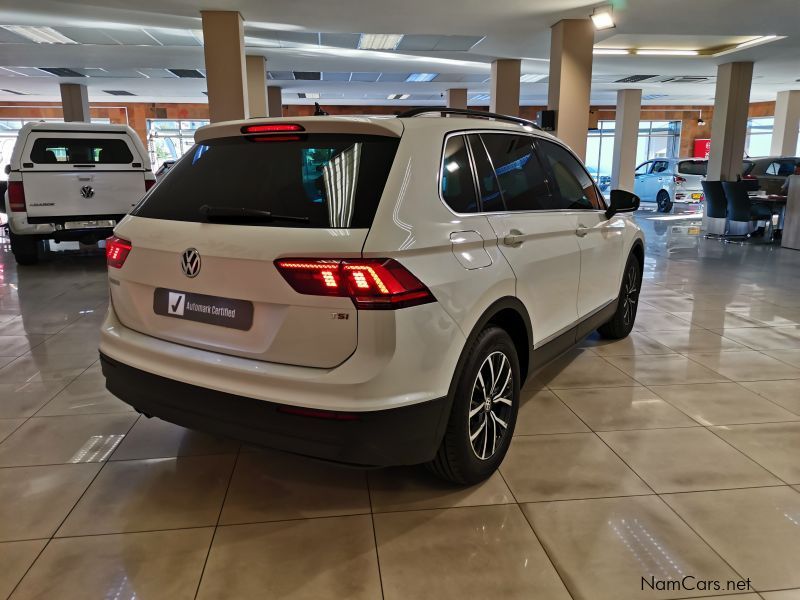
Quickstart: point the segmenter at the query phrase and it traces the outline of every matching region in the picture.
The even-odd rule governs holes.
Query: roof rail
[[[397,118],[409,118],[427,114],[456,115],[468,117],[492,119],[510,122],[530,127],[541,130],[541,127],[534,122],[527,119],[484,111],[466,109],[450,108],[426,107],[417,107],[397,114]]]

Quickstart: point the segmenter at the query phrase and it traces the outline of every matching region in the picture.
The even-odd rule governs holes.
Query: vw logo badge
[[[88,199],[93,197],[95,192],[94,191],[92,187],[88,185],[87,185],[80,188],[80,192],[81,196]]]
[[[181,259],[181,267],[185,275],[190,278],[196,277],[200,271],[201,265],[201,258],[199,252],[194,248],[189,248],[183,252]]]

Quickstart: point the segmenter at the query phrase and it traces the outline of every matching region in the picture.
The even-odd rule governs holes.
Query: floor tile
[[[380,599],[381,587],[371,517],[367,515],[254,524],[223,526],[217,530],[199,590],[197,600],[217,600],[247,598],[316,599],[342,599],[355,600]]]
[[[642,589],[642,578],[648,579],[652,576],[659,580],[681,580],[687,573],[699,578],[725,580],[739,578],[711,549],[656,496],[635,497],[525,504],[524,511],[575,600],[603,600],[669,598],[697,595],[687,589],[680,593],[655,591],[649,588]]]
[[[105,378],[80,376],[70,383],[51,400],[37,412],[37,416],[49,416],[83,414],[114,413],[133,412],[134,409],[117,398],[105,389]]]
[[[705,428],[686,428],[614,432],[607,432],[599,434],[630,467],[658,493],[774,485],[783,483]]]
[[[764,323],[755,319],[746,316],[746,313],[736,312],[730,312],[725,310],[715,309],[707,310],[696,310],[688,312],[671,312],[676,316],[689,321],[700,327],[711,329],[720,329],[754,327],[765,327]]]
[[[515,428],[514,435],[529,435],[555,433],[588,432],[589,428],[552,392],[548,390],[542,390],[532,393],[527,393],[523,390]]]
[[[740,385],[777,404],[785,408],[794,414],[800,415],[800,393],[798,393],[798,384],[797,380],[778,380],[774,381],[741,382]]]
[[[343,468],[300,457],[271,452],[241,453],[238,459],[219,523],[228,524],[370,513],[370,502],[365,471]]]
[[[584,341],[582,347],[588,347],[594,350],[595,353],[601,356],[628,356],[646,354],[674,354],[673,350],[642,333],[633,331],[626,337],[620,340],[609,340],[601,338],[596,334]]]
[[[796,349],[800,348],[800,336],[798,336],[798,326],[792,326],[790,327],[746,328],[726,329],[724,332],[725,337],[746,345],[755,350],[763,350]],[[718,334],[722,331],[715,330]]]
[[[45,335],[2,335],[0,338],[0,345],[3,355],[12,356],[19,356],[24,354],[45,341],[49,337]]]
[[[213,526],[217,522],[235,459],[234,455],[211,456],[111,462],[106,464],[57,533],[58,537],[153,530]]]
[[[1,368],[14,361],[18,357],[8,356],[0,356],[0,368]]]
[[[800,587],[800,571],[797,567],[797,558],[800,553],[800,495],[788,487],[772,487],[679,494],[663,496],[665,501],[739,573],[751,579],[757,591],[782,589]]]
[[[800,349],[796,349],[794,350],[770,350],[764,351],[764,354],[800,369]]]
[[[239,446],[239,442],[225,438],[216,437],[206,433],[185,428],[157,418],[151,418],[141,417],[111,457],[112,461],[120,460],[215,454],[235,453]]]
[[[718,427],[712,428],[715,433],[785,482],[791,484],[800,484],[800,422],[793,423],[783,423]]]
[[[24,467],[0,469],[0,541],[20,540],[50,537],[56,530],[96,475],[101,465],[94,464],[83,464],[79,465],[58,465],[35,467]]]
[[[664,386],[651,386],[653,391],[673,405],[703,425],[723,425],[797,420],[798,416],[736,383],[726,383],[696,384]]]
[[[453,599],[502,597],[507,600],[541,598],[552,600],[569,600],[569,595],[517,505],[459,508],[441,510],[375,514],[375,529],[379,552],[384,596],[388,600],[419,598]]]
[[[791,366],[776,359],[755,351],[740,352],[692,353],[687,356],[697,362],[732,380],[741,381],[787,379],[800,379],[800,369]]]
[[[690,352],[748,350],[745,346],[708,330],[699,328],[693,328],[688,330],[678,331],[648,331],[645,335],[676,352],[685,354]]]
[[[56,598],[60,600],[84,600],[88,598],[174,600],[190,600],[194,598],[213,533],[213,528],[82,537],[52,540],[13,594],[13,600]]]
[[[37,557],[48,541],[47,539],[0,543],[0,578],[0,598],[7,598]]]
[[[0,445],[0,466],[14,466],[95,462],[105,461],[124,437],[137,418],[136,414],[121,414],[117,415],[94,415],[39,417],[31,417]]]
[[[499,472],[495,472],[489,479],[476,485],[467,487],[457,486],[444,482],[426,470],[418,467],[396,468],[369,471],[368,476],[373,512],[383,512],[457,507],[514,503],[514,498]]]
[[[557,390],[557,395],[595,431],[698,426],[696,422],[663,400],[655,393],[644,387],[632,387]]]
[[[28,417],[33,415],[62,389],[68,384],[69,380],[57,380],[43,383],[38,382],[26,383],[0,383],[0,418],[9,418]]]
[[[567,388],[579,388],[612,387],[630,385],[636,385],[632,379],[600,357],[572,352],[556,360],[541,371],[538,376],[550,389]]]
[[[606,359],[641,384],[648,385],[687,383],[705,383],[721,381],[728,381],[724,377],[709,369],[680,355],[650,356],[643,356],[629,357],[610,357]]]
[[[690,329],[692,326],[691,322],[668,313],[659,311],[651,313],[647,313],[640,310],[635,322],[634,331],[666,331],[670,330],[677,331]]]
[[[13,383],[35,381],[46,381],[64,379],[73,379],[82,373],[96,358],[96,350],[90,353],[60,354],[56,356],[29,353],[22,356],[0,369],[0,380],[4,383]]]
[[[761,595],[764,600],[800,600],[800,588],[797,588],[793,590],[788,590],[772,592],[766,592]]]
[[[24,418],[16,419],[4,419],[0,419],[0,442],[1,442],[14,432],[25,420]]]
[[[553,435],[531,436],[515,438],[500,468],[504,478],[518,502],[631,495],[653,493],[594,433],[576,433]]]

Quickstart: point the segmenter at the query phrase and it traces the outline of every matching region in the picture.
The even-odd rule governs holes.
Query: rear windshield
[[[280,227],[327,228],[367,228],[371,226],[399,143],[397,138],[343,134],[305,134],[292,141],[251,141],[244,137],[221,138],[194,145],[169,171],[132,214],[142,217],[180,221],[207,222],[200,207],[209,206],[220,210],[237,209],[268,211],[276,216],[299,217],[304,221],[288,220],[253,221],[253,225]]]
[[[128,164],[134,160],[132,154],[124,139],[115,138],[100,138],[96,139],[84,138],[40,138],[34,141],[30,156],[31,161],[37,164]]]
[[[678,165],[678,172],[682,174],[706,176],[707,172],[707,167],[708,163],[705,161],[681,161]]]
[[[745,160],[742,164],[742,175],[748,175],[754,169],[755,165],[754,161],[749,161]]]

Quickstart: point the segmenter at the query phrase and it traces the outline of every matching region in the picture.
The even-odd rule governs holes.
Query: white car
[[[680,158],[658,158],[641,163],[635,170],[634,193],[639,196],[642,201],[656,202],[658,212],[670,213],[675,203],[698,204],[703,202],[704,198],[702,187],[702,181],[706,178],[708,160],[704,159]]]
[[[195,144],[119,226],[107,245],[111,306],[102,329],[100,352],[108,389],[143,414],[287,451],[353,465],[374,466],[426,463],[443,478],[465,485],[487,478],[501,462],[512,438],[524,380],[533,371],[596,329],[609,338],[626,337],[634,323],[642,274],[644,246],[641,230],[622,213],[636,209],[639,199],[627,192],[614,192],[609,208],[582,164],[562,143],[519,118],[477,119],[486,113],[450,111],[451,117],[426,116],[417,109],[399,117],[317,117],[228,122],[198,129]]]
[[[5,210],[9,223],[11,248],[18,264],[31,265],[38,261],[40,248],[47,240],[95,243],[108,237],[113,228],[156,181],[150,169],[149,158],[137,134],[129,126],[104,124],[39,122],[26,124],[21,128],[7,169],[8,187],[5,196]]]

